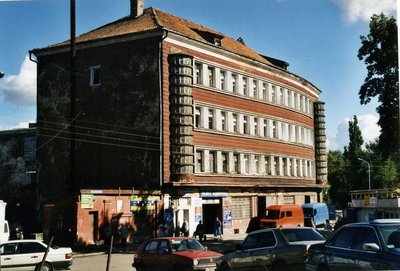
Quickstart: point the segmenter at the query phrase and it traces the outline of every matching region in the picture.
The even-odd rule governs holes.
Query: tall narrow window
[[[283,89],[280,87],[278,87],[277,90],[277,103],[282,104],[283,102]]]
[[[267,101],[268,99],[267,84],[268,83],[263,82],[262,84],[262,88],[263,100]]]
[[[239,154],[236,154],[236,152],[233,156],[233,173],[238,173],[239,171]]]
[[[226,130],[226,113],[223,111],[221,111],[221,130],[224,131]]]
[[[272,122],[272,128],[271,126],[272,132],[272,138],[278,139],[277,124],[277,122],[275,121]]]
[[[255,117],[253,123],[253,134],[255,135],[259,135],[258,130],[258,121],[259,119]]]
[[[209,154],[209,170],[211,173],[215,173],[216,171],[216,162],[215,164],[216,158],[216,152],[214,151],[210,151]]]
[[[250,96],[253,97],[257,98],[258,96],[258,89],[257,87],[258,81],[256,80],[251,81],[253,82],[252,85],[252,94],[251,92]]]
[[[274,167],[275,175],[280,175],[280,170],[279,161],[279,157],[274,157],[274,165],[273,165]]]
[[[264,170],[266,175],[271,175],[271,170],[269,165],[269,161],[270,157],[269,156],[265,156],[264,161]]]
[[[196,166],[195,171],[198,172],[203,172],[203,151],[199,150],[196,150]]]
[[[208,112],[208,128],[210,129],[214,129],[214,111],[213,109],[209,109]]]
[[[195,127],[198,128],[201,126],[201,111],[200,107],[196,106],[195,109]]]
[[[245,174],[249,174],[250,172],[250,159],[248,154],[244,154],[246,155],[243,155],[244,171]]]
[[[202,64],[197,62],[195,64],[195,70],[196,82],[197,84],[201,84],[203,83],[202,76]]]
[[[238,122],[238,115],[236,114],[232,114],[232,124],[233,132],[238,132],[238,128],[237,130],[238,126],[237,124]]]
[[[208,76],[209,86],[211,87],[215,87],[215,68],[213,67],[208,67]]]
[[[257,155],[255,155],[254,158],[254,170],[256,174],[260,174],[260,157]]]
[[[268,121],[269,120],[265,119],[263,121],[263,127],[264,137],[268,137],[269,136],[268,127]]]
[[[249,133],[248,124],[249,126],[248,119],[250,117],[246,116],[243,116],[243,133],[245,134],[249,134]]]
[[[231,80],[232,90],[234,93],[237,93],[237,81],[236,83],[237,79],[237,75],[236,74],[232,74],[231,76]]]
[[[226,152],[222,152],[221,155],[222,169],[223,173],[228,173],[228,160],[229,154]]]
[[[226,88],[226,81],[225,83],[226,79],[225,81],[226,76],[226,72],[222,70],[220,72],[220,81],[221,87],[220,85],[221,90],[225,90]]]
[[[246,77],[242,77],[242,91],[243,95],[248,95],[247,90],[247,79]]]
[[[271,90],[271,100],[272,102],[276,102],[276,89],[275,85],[272,85]]]
[[[95,66],[90,68],[90,86],[97,86],[101,85],[101,67],[99,66]]]

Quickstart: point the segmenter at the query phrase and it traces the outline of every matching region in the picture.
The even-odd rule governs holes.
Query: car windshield
[[[193,239],[187,239],[181,240],[177,239],[179,240],[171,240],[171,245],[173,250],[175,251],[179,251],[198,250],[205,250],[205,249],[197,240]]]
[[[325,237],[324,237],[319,233],[312,229],[303,228],[289,229],[283,229],[285,228],[281,229],[282,232],[288,240],[289,242],[308,241],[321,241],[325,240]]]
[[[392,249],[400,249],[400,225],[381,225],[383,226],[379,226],[379,230],[383,237],[383,239],[387,248]]]
[[[303,212],[305,217],[312,217],[313,215],[313,210],[315,209],[311,208],[303,208]]]
[[[279,219],[280,217],[280,211],[278,210],[267,210],[266,218],[273,219]]]

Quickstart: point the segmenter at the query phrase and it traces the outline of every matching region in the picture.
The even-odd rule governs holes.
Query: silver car
[[[223,256],[217,260],[217,269],[220,271],[258,271],[270,270],[275,271],[304,270],[307,252],[308,247],[312,244],[317,243],[323,243],[326,239],[313,228],[272,228],[260,230],[249,233],[241,245],[239,246],[237,251]]]

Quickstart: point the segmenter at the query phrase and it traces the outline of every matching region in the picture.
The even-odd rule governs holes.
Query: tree
[[[340,208],[344,208],[347,207],[347,203],[350,199],[349,197],[350,185],[347,180],[348,180],[346,174],[347,162],[343,154],[338,150],[333,151],[328,151],[328,181],[330,185],[329,191],[329,197],[334,204]]]
[[[362,137],[361,131],[358,125],[358,119],[354,114],[353,120],[348,122],[349,126],[348,130],[349,132],[349,145],[344,148],[344,155],[346,162],[346,176],[349,190],[364,189],[368,186],[366,181],[364,181],[362,168],[360,164],[359,158],[363,157],[364,155],[362,148],[364,141]]]
[[[378,146],[382,153],[387,158],[399,151],[400,139],[399,126],[399,89],[398,66],[398,36],[396,19],[392,17],[388,18],[383,14],[378,15],[372,15],[370,23],[370,33],[366,36],[360,36],[362,45],[358,52],[358,58],[366,63],[367,72],[367,76],[359,91],[360,104],[366,104],[370,102],[372,97],[378,97],[379,106],[377,108],[379,119],[378,124],[381,129]]]

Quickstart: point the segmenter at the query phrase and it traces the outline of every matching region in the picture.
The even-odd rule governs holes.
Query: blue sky
[[[365,65],[357,59],[357,51],[361,45],[359,36],[369,33],[369,19],[372,14],[383,12],[388,15],[397,15],[397,0],[210,0],[145,0],[145,7],[151,6],[219,31],[234,38],[242,37],[248,46],[263,54],[290,62],[289,70],[307,79],[322,91],[320,99],[326,103],[326,123],[329,148],[343,150],[343,146],[348,144],[347,121],[357,114],[365,142],[378,136],[379,130],[376,124],[378,117],[375,110],[377,104],[375,100],[370,105],[359,105],[358,91],[364,80],[366,73]],[[28,59],[28,50],[39,48],[69,39],[69,0],[46,0],[18,1],[0,0],[0,70],[6,74],[0,81],[0,130],[27,127],[27,122],[34,122],[36,118],[36,65]],[[118,19],[129,14],[129,0],[76,0],[76,26],[78,35]]]

